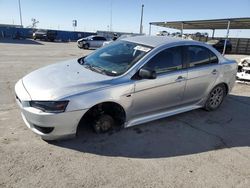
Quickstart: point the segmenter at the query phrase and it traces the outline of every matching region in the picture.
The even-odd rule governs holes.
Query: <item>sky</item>
[[[250,0],[209,0],[205,1],[197,0],[187,0],[189,1],[179,0],[21,0],[22,19],[24,27],[31,25],[31,17],[40,20],[36,27],[41,28],[65,30],[73,31],[72,20],[77,20],[76,31],[86,31],[107,30],[138,33],[140,25],[141,5],[144,4],[143,32],[148,34],[149,30],[149,22],[158,21],[183,21],[188,20],[211,19],[242,17],[250,17]],[[18,5],[18,0],[0,0],[0,24],[20,24],[19,10]],[[229,36],[232,37],[250,37],[250,30],[231,30]],[[171,32],[177,32],[178,30],[169,29],[153,26],[152,29],[152,33],[154,34],[159,31],[164,30]],[[226,36],[226,30],[215,30],[215,36]],[[191,33],[198,32],[193,30],[184,30],[184,33]],[[199,32],[207,32],[211,35],[212,32],[208,30],[199,30]]]

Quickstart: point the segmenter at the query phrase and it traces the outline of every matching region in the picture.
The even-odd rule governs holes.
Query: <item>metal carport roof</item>
[[[161,22],[150,22],[150,25],[152,25],[170,28],[175,29],[180,29],[178,30],[185,29],[213,29],[211,30],[218,29],[227,29],[228,23],[230,20],[230,29],[250,29],[250,17],[247,17],[243,18],[233,18],[223,19],[203,20],[185,21],[181,21]]]
[[[223,55],[225,52],[226,46],[226,42],[228,38],[230,29],[250,29],[250,17],[244,17],[242,18],[227,18],[223,19],[203,20],[185,21],[181,21],[161,22],[150,22],[149,33],[150,36],[151,32],[151,26],[153,25],[157,26],[164,27],[181,30],[181,34],[183,35],[183,29],[209,29],[213,30],[213,37],[215,29],[225,29],[227,30],[226,39],[224,45]]]

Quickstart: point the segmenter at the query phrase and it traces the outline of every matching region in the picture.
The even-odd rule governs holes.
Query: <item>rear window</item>
[[[104,41],[105,39],[105,41],[107,40],[103,37],[94,37],[93,40]]]
[[[218,63],[218,59],[216,55],[210,50],[204,47],[200,46],[188,46],[187,49],[187,55],[188,59],[189,67],[195,67],[207,65],[212,64],[216,64]]]

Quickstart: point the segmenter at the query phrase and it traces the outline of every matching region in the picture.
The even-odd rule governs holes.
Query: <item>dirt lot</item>
[[[250,85],[236,84],[233,90],[224,102],[220,109],[214,112],[208,112],[201,110],[196,110],[116,132],[108,134],[96,135],[89,130],[82,131],[76,139],[47,143],[34,134],[27,128],[22,120],[14,99],[14,85],[16,81],[31,71],[43,66],[62,60],[78,57],[90,52],[78,49],[75,43],[49,43],[37,41],[20,41],[16,44],[0,41],[0,176],[0,187],[107,187],[212,187],[250,187]],[[240,56],[229,56],[237,59]]]

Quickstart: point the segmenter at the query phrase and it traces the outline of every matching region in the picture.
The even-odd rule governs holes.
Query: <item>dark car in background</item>
[[[206,43],[212,46],[216,49],[221,53],[223,52],[224,47],[225,39],[220,39],[222,40],[211,40]],[[228,40],[227,39],[226,46],[226,53],[228,53],[232,51],[232,45],[230,41]]]
[[[80,38],[82,39],[77,40],[77,43],[78,47],[82,49],[83,47],[83,49],[96,48],[102,47],[104,42],[108,40],[105,37],[94,35],[90,36],[89,36],[85,38]]]
[[[52,42],[56,39],[57,33],[57,31],[49,30],[41,29],[39,29],[33,33],[33,38],[34,40],[38,39],[48,41],[52,41]]]

